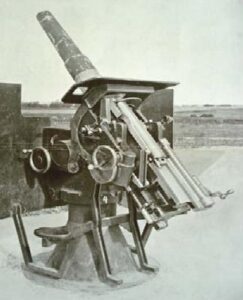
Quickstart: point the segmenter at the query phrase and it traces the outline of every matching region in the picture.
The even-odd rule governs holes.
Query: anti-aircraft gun
[[[155,272],[156,268],[149,265],[145,250],[145,246],[153,228],[159,230],[167,227],[169,218],[186,213],[191,210],[198,211],[211,207],[214,203],[213,196],[224,198],[227,194],[211,193],[194,177],[190,175],[173,151],[173,134],[172,130],[173,112],[173,90],[168,88],[175,86],[175,82],[133,80],[125,79],[102,77],[86,56],[83,55],[49,11],[37,14],[38,20],[64,62],[75,83],[67,92],[61,100],[65,103],[80,105],[70,123],[70,129],[52,128],[43,128],[43,146],[25,150],[28,167],[27,176],[37,179],[45,195],[46,207],[68,205],[68,223],[60,227],[43,227],[35,230],[35,235],[42,238],[43,246],[56,245],[55,249],[43,267],[33,262],[21,216],[20,206],[16,205],[13,210],[13,216],[26,266],[33,271],[56,278],[64,278],[80,280],[96,277],[111,284],[120,284],[121,280],[115,277],[120,271],[137,268],[131,253],[138,258],[138,266],[141,271]],[[120,226],[131,232],[135,247],[128,246]],[[138,220],[146,221],[141,234]],[[126,213],[120,213],[119,205],[126,208]],[[106,234],[102,233],[104,227],[108,228]]]

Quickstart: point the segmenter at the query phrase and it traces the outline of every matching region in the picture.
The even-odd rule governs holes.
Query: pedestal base
[[[46,266],[58,270],[62,278],[79,281],[87,280],[88,281],[99,280],[103,281],[102,274],[99,273],[100,267],[99,255],[94,240],[93,235],[90,231],[81,237],[66,243],[59,243],[47,261]],[[122,272],[130,272],[137,271],[138,267],[124,236],[119,226],[113,226],[108,228],[105,230],[104,239],[106,248],[109,259],[112,276]]]

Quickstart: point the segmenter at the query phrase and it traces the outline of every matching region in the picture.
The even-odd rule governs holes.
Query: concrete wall
[[[23,160],[22,158],[22,149],[30,148],[34,145],[39,145],[41,142],[41,136],[42,128],[51,124],[49,118],[30,117],[24,118],[21,114],[21,85],[17,84],[0,83],[0,122],[1,126],[0,135],[0,219],[9,216],[12,203],[17,202],[21,202],[25,210],[29,211],[37,209],[43,205],[44,199],[40,187],[37,185],[31,190],[26,183]]]

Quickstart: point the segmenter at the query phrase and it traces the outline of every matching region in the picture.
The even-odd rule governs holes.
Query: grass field
[[[195,106],[175,106],[174,119],[174,143],[175,147],[184,148],[193,147],[193,148],[209,146],[243,146],[243,106]],[[40,109],[36,108],[34,109],[25,109],[22,111],[24,116],[50,116],[52,120],[52,125],[59,127],[69,127],[69,122],[75,110],[55,109]]]
[[[174,136],[175,146],[182,147],[191,147],[214,146],[243,146],[243,106],[212,106],[208,107],[202,106],[186,106],[184,107],[175,107],[174,130]]]

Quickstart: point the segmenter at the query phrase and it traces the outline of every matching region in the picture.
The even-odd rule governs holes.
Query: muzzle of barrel
[[[53,15],[48,11],[43,11],[37,14],[37,19],[58,53],[63,61],[67,70],[74,80],[76,82],[80,82],[91,78],[95,78],[100,77],[99,73],[91,62],[88,57],[83,54],[72,40]]]

